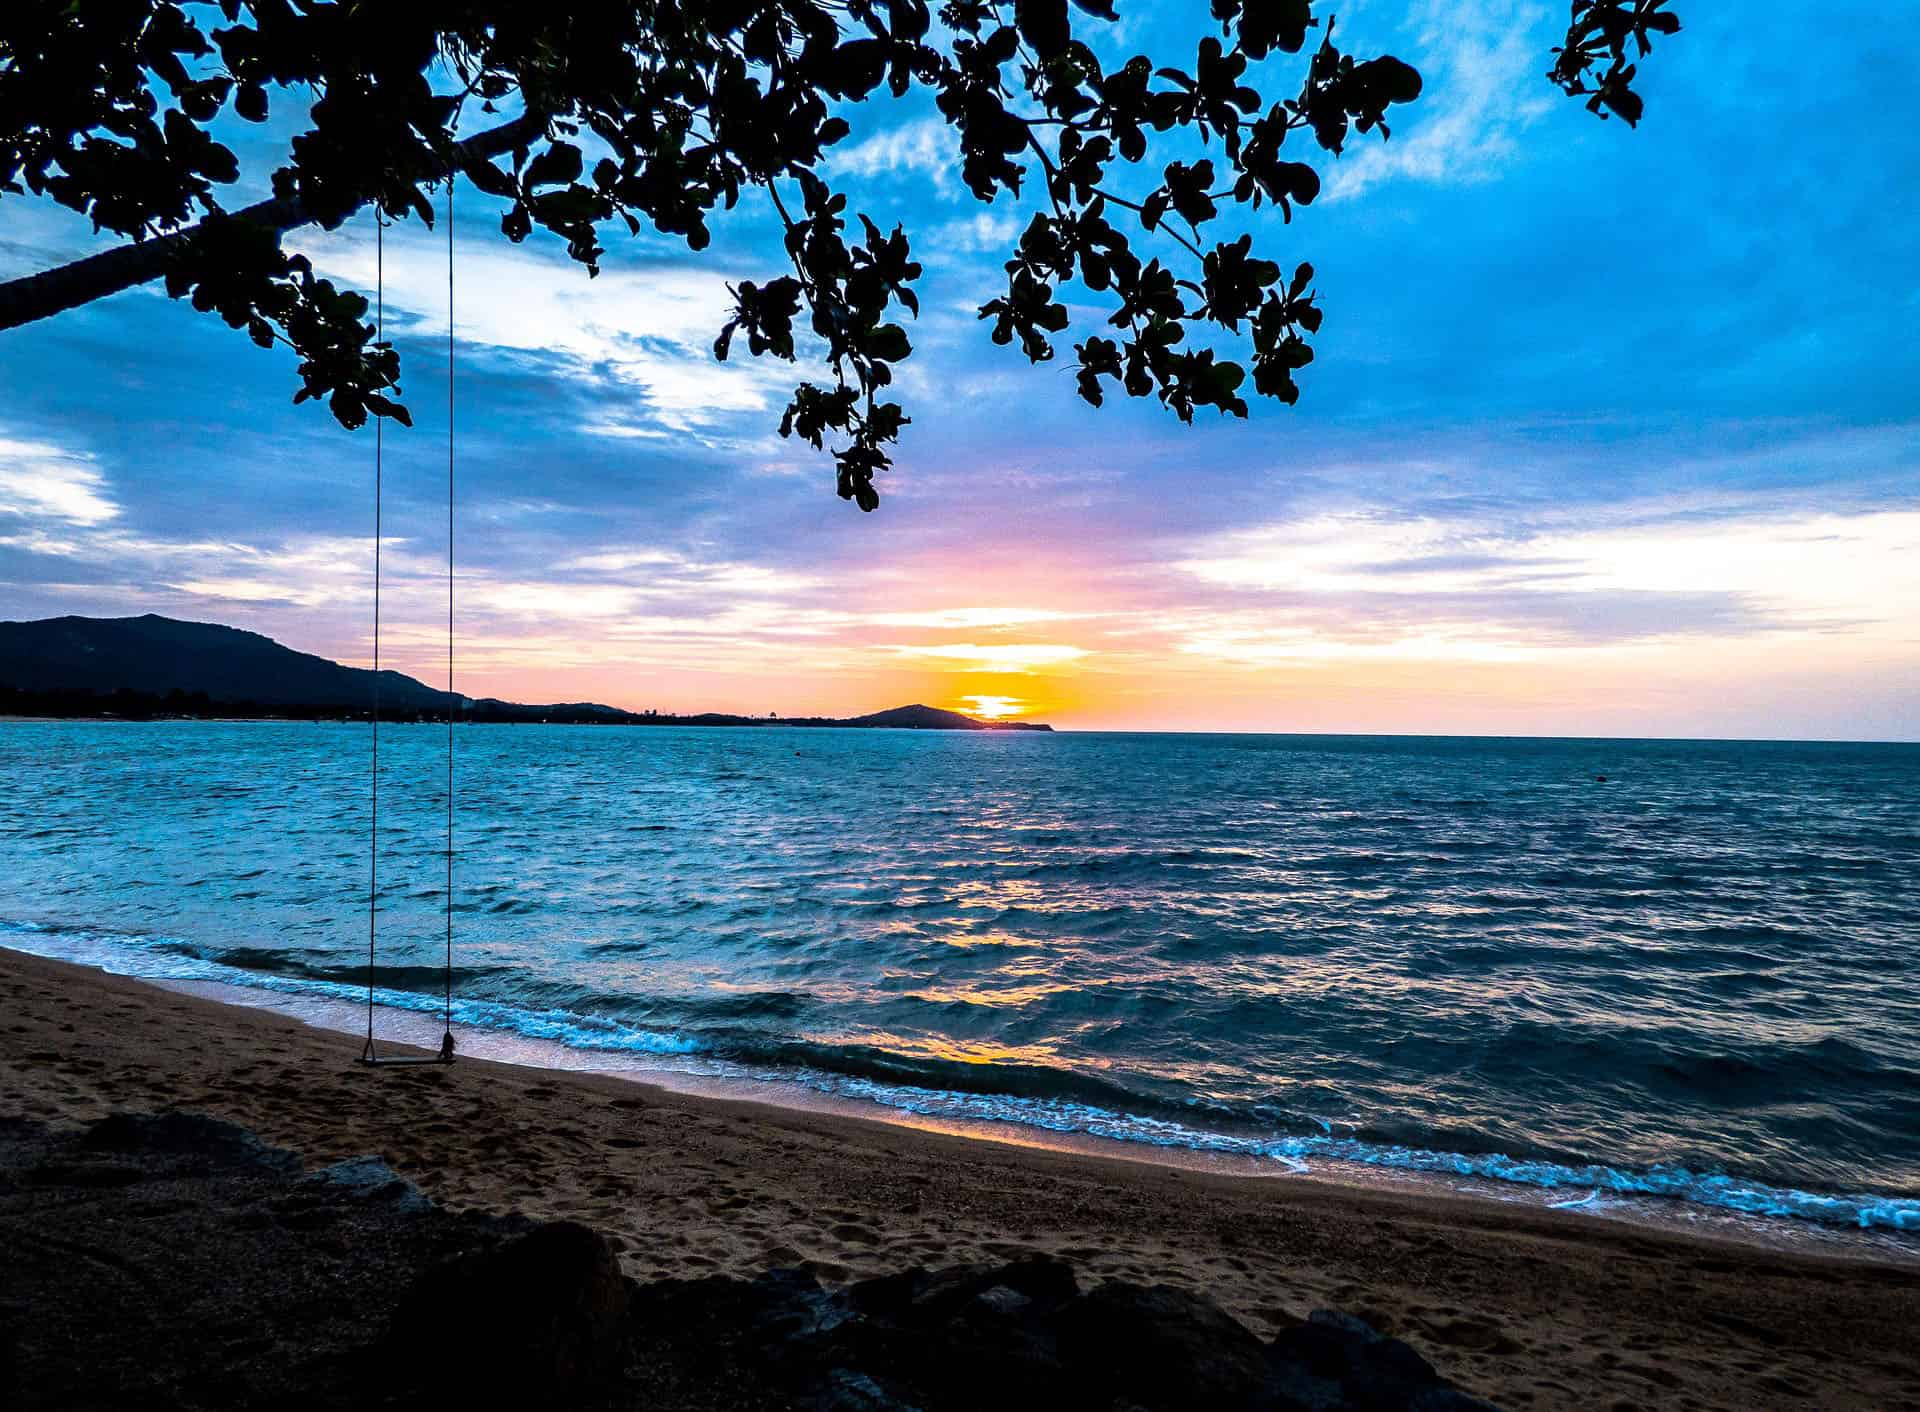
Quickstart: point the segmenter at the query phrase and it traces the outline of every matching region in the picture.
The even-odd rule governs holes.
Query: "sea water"
[[[1920,1230],[1920,746],[1280,736],[489,726],[456,729],[453,1016],[470,1041],[524,1035],[631,1064],[704,1065],[914,1114],[1271,1160],[1277,1171],[1354,1164],[1541,1189],[1572,1202],[1599,1191],[1847,1227]],[[364,998],[368,981],[370,728],[345,724],[0,722],[0,944],[152,977],[225,982],[287,994]],[[382,727],[373,985],[383,1006],[437,1012],[445,1002],[445,727]]]

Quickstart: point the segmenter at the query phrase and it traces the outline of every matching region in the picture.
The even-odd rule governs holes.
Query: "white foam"
[[[788,1066],[753,1067],[709,1056],[697,1040],[569,1011],[455,998],[452,1011],[465,1053],[539,1067],[626,1073],[682,1087],[778,1102],[783,1092],[812,1093],[866,1115],[901,1113],[927,1126],[1010,1136],[1009,1129],[1253,1162],[1294,1175],[1320,1175],[1349,1180],[1370,1172],[1444,1179],[1487,1196],[1500,1186],[1536,1191],[1546,1206],[1648,1216],[1644,1201],[1623,1208],[1601,1197],[1654,1199],[1745,1218],[1779,1219],[1904,1236],[1920,1232],[1920,1200],[1869,1193],[1817,1193],[1669,1166],[1638,1170],[1595,1164],[1573,1165],[1494,1154],[1465,1154],[1337,1136],[1324,1121],[1318,1135],[1268,1136],[1223,1133],[1065,1099],[943,1090]],[[29,923],[0,923],[0,942],[18,950],[275,1009],[322,1028],[357,1033],[367,1014],[367,990],[338,982],[249,971],[160,946],[158,939],[84,930],[57,930]],[[382,1040],[436,1048],[444,1001],[436,996],[376,987],[372,998]],[[1584,1190],[1584,1198],[1544,1200],[1556,1193]]]

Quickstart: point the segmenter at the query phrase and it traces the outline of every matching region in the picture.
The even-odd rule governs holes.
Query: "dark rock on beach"
[[[1108,1282],[1083,1291],[1069,1265],[1036,1258],[1008,1265],[908,1271],[829,1292],[798,1272],[776,1272],[751,1283],[721,1278],[640,1286],[634,1292],[640,1337],[714,1366],[752,1370],[755,1382],[781,1405],[807,1409],[908,1408],[944,1412],[1007,1404],[1120,1412],[1124,1409],[1243,1409],[1247,1412],[1330,1412],[1334,1409],[1421,1412],[1486,1412],[1487,1405],[1450,1387],[1413,1349],[1346,1315],[1324,1311],[1266,1344],[1209,1299],[1174,1287]]]
[[[368,1387],[372,1348],[388,1323],[395,1297],[423,1270],[511,1238],[526,1222],[440,1211],[375,1158],[307,1175],[295,1155],[266,1145],[244,1128],[195,1113],[116,1114],[77,1132],[21,1121],[0,1124],[0,1376],[0,1407],[15,1412],[56,1408],[343,1408],[384,1403],[385,1393]]]
[[[1109,1412],[1200,1407],[1251,1412],[1466,1412],[1486,1406],[1450,1387],[1416,1351],[1349,1316],[1323,1311],[1264,1342],[1209,1299],[1184,1289],[1110,1282],[1084,1288],[1070,1265],[1043,1257],[1003,1264],[908,1270],[831,1290],[803,1271],[639,1284],[622,1275],[612,1246],[585,1226],[443,1211],[373,1155],[306,1172],[297,1159],[232,1125],[192,1114],[117,1115],[78,1131],[0,1120],[0,1406],[16,1409],[136,1407],[334,1409],[442,1404],[717,1411],[721,1409],[916,1409],[931,1412],[1013,1405]]]
[[[400,1176],[380,1157],[364,1156],[333,1164],[312,1173],[300,1185],[309,1191],[319,1190],[338,1197],[373,1202],[389,1202],[408,1212],[426,1211],[431,1204],[419,1190]]]
[[[628,1349],[629,1285],[609,1244],[592,1230],[572,1222],[553,1222],[493,1248],[464,1256],[426,1271],[404,1296],[388,1328],[385,1350],[399,1374],[420,1360],[439,1361],[443,1350],[460,1349],[462,1356],[440,1363],[447,1387],[470,1398],[507,1395],[537,1403],[544,1398],[579,1396],[622,1370]]]

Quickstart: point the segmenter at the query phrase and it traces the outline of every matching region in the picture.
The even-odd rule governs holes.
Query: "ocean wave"
[[[290,995],[305,995],[363,1003],[369,998],[366,983],[244,968],[200,955],[194,947],[174,940],[86,929],[59,929],[31,922],[0,921],[0,946],[92,966],[112,973],[153,980],[209,982]],[[611,1019],[559,1008],[543,1009],[458,996],[452,1001],[452,1020],[461,1026],[514,1033],[529,1038],[551,1041],[570,1048],[632,1054],[683,1055],[699,1053],[703,1046],[694,1038],[627,1025]],[[372,1001],[383,1008],[438,1015],[446,1008],[444,995],[397,988],[375,982]],[[441,979],[445,971],[430,971],[432,978]]]
[[[1016,1124],[1119,1141],[1272,1159],[1304,1173],[1313,1159],[1460,1178],[1498,1181],[1539,1188],[1602,1191],[1625,1195],[1671,1198],[1747,1215],[1789,1218],[1866,1229],[1920,1231],[1920,1200],[1870,1194],[1828,1194],[1781,1187],[1670,1165],[1643,1170],[1518,1158],[1502,1154],[1471,1154],[1368,1141],[1329,1134],[1268,1138],[1221,1134],[1173,1122],[1055,1100],[971,1094],[888,1085],[868,1080],[824,1078],[809,1086],[929,1117]]]
[[[1588,1205],[1596,1193],[1668,1199],[1720,1211],[1866,1230],[1920,1232],[1920,1199],[1877,1193],[1812,1191],[1672,1164],[1642,1168],[1460,1151],[1344,1135],[1322,1119],[1299,1119],[1319,1130],[1290,1135],[1222,1131],[1092,1100],[1126,1093],[1117,1084],[1067,1071],[998,1064],[970,1072],[976,1086],[964,1089],[901,1081],[942,1068],[857,1046],[826,1047],[792,1042],[743,1043],[646,1028],[579,1011],[456,997],[451,1012],[459,1026],[551,1042],[572,1050],[668,1059],[700,1057],[730,1076],[790,1083],[830,1096],[945,1121],[1006,1125],[1148,1146],[1271,1160],[1289,1172],[1308,1173],[1317,1161],[1570,1193],[1558,1206]],[[0,920],[0,946],[143,978],[214,982],[270,992],[363,1002],[366,985],[314,975],[230,965],[176,939]],[[375,983],[373,1002],[385,1008],[438,1015],[443,996]]]

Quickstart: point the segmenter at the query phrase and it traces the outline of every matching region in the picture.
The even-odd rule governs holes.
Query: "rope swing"
[[[455,741],[454,646],[455,608],[454,510],[455,506],[454,372],[455,352],[454,309],[454,174],[448,173],[446,210],[448,317],[447,424],[447,623],[445,884],[444,895],[445,953],[445,996],[443,1036],[437,1056],[382,1055],[376,1049],[374,1027],[377,934],[380,689],[381,586],[384,417],[375,417],[373,655],[367,965],[367,1030],[360,1062],[371,1066],[453,1062],[455,1042],[451,1026],[452,996]],[[376,343],[384,335],[384,214],[376,203]]]

